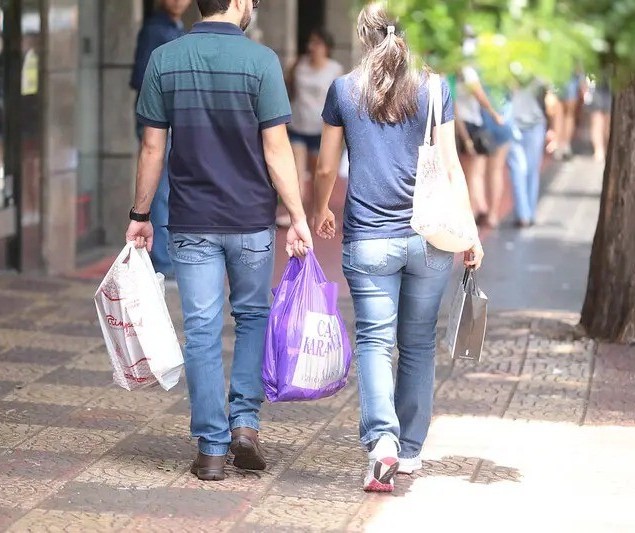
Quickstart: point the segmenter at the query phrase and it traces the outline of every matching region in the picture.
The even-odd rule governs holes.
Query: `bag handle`
[[[471,285],[473,289],[472,294],[476,294],[480,291],[477,282],[475,269],[471,267],[465,269],[462,283],[465,291],[468,291],[468,287]]]
[[[441,80],[439,75],[431,72],[428,76],[428,91],[429,103],[424,142],[426,145],[430,145],[432,141],[432,118],[434,115],[435,127],[439,126],[441,122],[441,117],[440,110],[442,97],[441,84]]]

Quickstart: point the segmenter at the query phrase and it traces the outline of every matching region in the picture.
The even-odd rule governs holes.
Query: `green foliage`
[[[447,72],[455,71],[464,60],[461,51],[464,24],[470,24],[479,35],[478,61],[486,81],[491,84],[507,86],[517,80],[537,76],[556,85],[562,85],[579,65],[589,72],[599,72],[603,64],[610,64],[619,72],[630,74],[635,66],[635,0],[387,0],[388,7],[399,17],[399,23],[406,32],[411,46],[434,69]]]

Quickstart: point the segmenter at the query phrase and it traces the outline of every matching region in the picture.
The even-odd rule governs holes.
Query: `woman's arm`
[[[495,110],[485,92],[480,82],[476,81],[467,85],[470,91],[475,97],[479,103],[485,110],[495,121],[497,124],[502,125],[504,124],[504,118]]]
[[[434,128],[433,135],[434,141],[440,148],[441,157],[450,179],[453,185],[452,189],[459,197],[459,201],[471,219],[473,217],[472,210],[465,176],[459,158],[456,146],[456,141],[455,124],[453,120]],[[477,241],[470,251],[465,254],[464,262],[466,267],[480,268],[484,255],[483,249],[480,241]]]
[[[323,129],[320,150],[317,165],[314,188],[315,215],[314,230],[321,238],[332,239],[335,235],[335,218],[329,207],[329,203],[334,187],[341,160],[344,132],[343,128],[330,125],[325,123]]]
[[[466,152],[470,155],[476,155],[476,153],[473,142],[470,136],[466,126],[462,120],[458,118],[458,112],[456,104],[454,109],[456,130],[459,138],[463,144]]]

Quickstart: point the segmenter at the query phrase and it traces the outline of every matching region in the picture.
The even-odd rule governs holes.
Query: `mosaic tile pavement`
[[[415,476],[400,478],[393,496],[366,495],[359,489],[366,457],[357,443],[357,398],[355,376],[345,390],[327,401],[264,406],[262,439],[270,467],[263,473],[248,473],[229,466],[227,480],[217,483],[198,482],[187,470],[196,450],[188,435],[188,404],[184,380],[170,393],[154,388],[130,393],[114,387],[92,300],[95,283],[1,275],[0,280],[0,530],[15,531],[365,531],[381,505],[407,495],[414,483],[434,479],[455,479],[484,488],[522,483],[522,472],[512,464],[504,464],[471,454],[469,449],[425,461],[425,469]],[[576,335],[576,316],[564,314],[505,313],[492,316],[483,364],[451,363],[443,352],[437,360],[436,417],[484,417],[510,423],[534,421],[572,424],[576,426],[610,424],[629,427],[635,425],[635,359],[631,351],[600,347]],[[223,331],[224,356],[230,359],[233,334],[230,316]],[[169,290],[168,298],[178,332],[182,330],[175,291]],[[349,300],[342,300],[342,310],[351,331],[352,312]]]

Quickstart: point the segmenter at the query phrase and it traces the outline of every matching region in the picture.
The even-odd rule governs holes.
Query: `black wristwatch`
[[[133,206],[130,211],[129,216],[130,220],[138,222],[146,222],[150,221],[150,212],[146,213],[147,214],[136,213],[134,210],[134,206]]]

